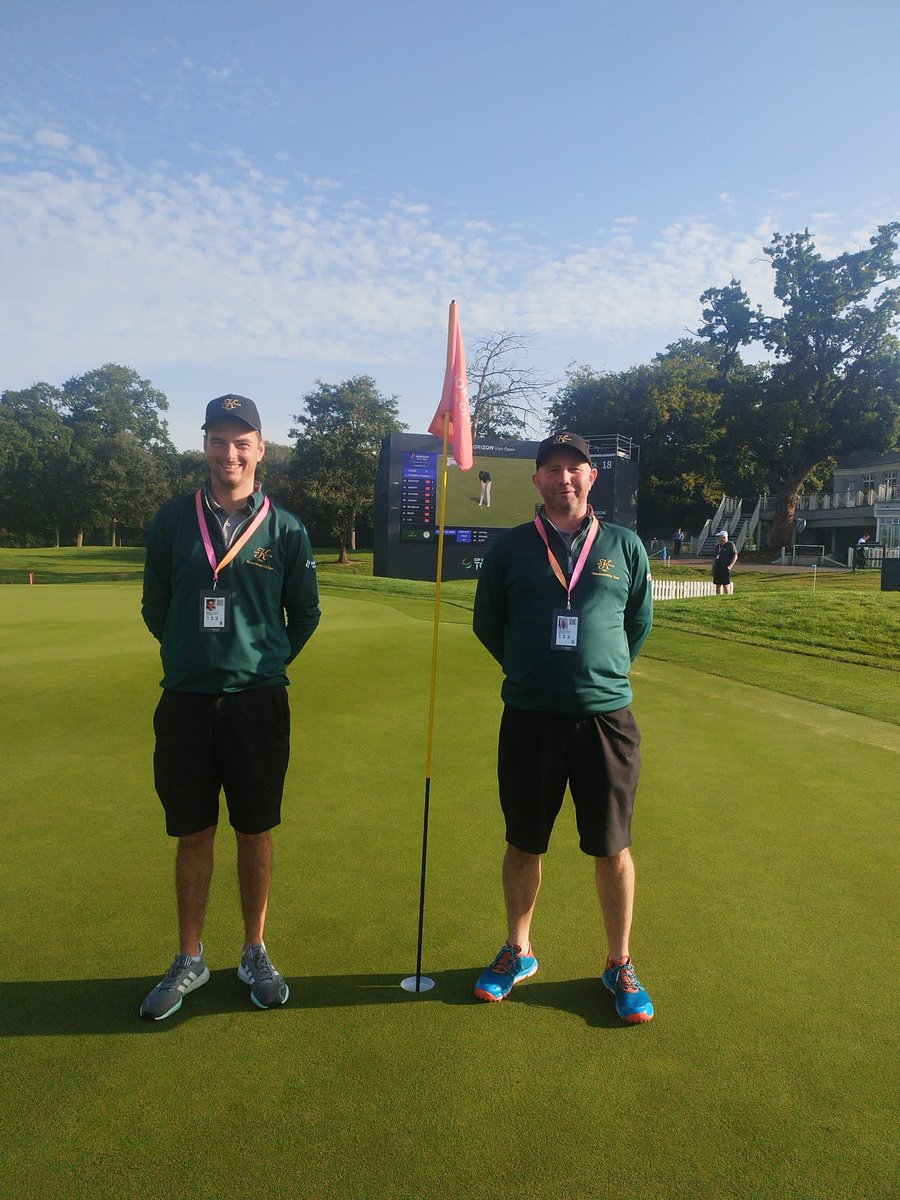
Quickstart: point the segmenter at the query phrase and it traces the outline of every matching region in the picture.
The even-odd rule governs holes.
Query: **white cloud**
[[[450,220],[398,195],[377,203],[347,194],[346,184],[308,176],[299,182],[316,190],[313,203],[284,178],[266,175],[236,150],[204,155],[205,170],[188,176],[158,164],[141,172],[110,162],[55,129],[43,128],[26,145],[16,138],[3,138],[11,157],[0,170],[0,248],[6,285],[0,299],[1,388],[25,386],[37,378],[58,379],[99,363],[214,364],[223,360],[343,361],[374,369],[381,363],[419,364],[452,295],[463,307],[467,337],[502,327],[550,338],[584,361],[598,359],[597,348],[653,336],[658,349],[700,322],[700,292],[738,276],[755,301],[771,304],[770,266],[760,251],[778,222],[774,213],[764,213],[753,228],[736,230],[699,216],[685,216],[656,231],[640,231],[637,216],[622,215],[590,243],[556,248],[533,238],[524,226],[479,220],[477,213]],[[832,214],[818,214],[830,221],[829,242],[846,249],[859,243],[858,231],[842,246]],[[331,204],[328,193],[340,187],[340,204]]]
[[[65,152],[72,144],[72,139],[60,131],[52,128],[42,128],[35,131],[34,142],[38,149]]]

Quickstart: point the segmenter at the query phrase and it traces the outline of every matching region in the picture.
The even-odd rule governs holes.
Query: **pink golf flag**
[[[461,470],[469,470],[473,464],[472,436],[465,351],[455,301],[450,303],[447,362],[440,403],[428,431],[443,439],[445,413],[449,414],[449,439],[455,461]]]

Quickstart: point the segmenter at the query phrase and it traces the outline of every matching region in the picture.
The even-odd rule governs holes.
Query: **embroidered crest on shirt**
[[[597,559],[591,572],[592,575],[603,578],[609,578],[615,580],[619,580],[620,576],[614,573],[615,564],[613,560],[605,559]]]
[[[272,558],[272,550],[266,547],[258,547],[254,552],[253,557],[247,560],[247,564],[270,570],[275,570],[274,566],[268,561]]]

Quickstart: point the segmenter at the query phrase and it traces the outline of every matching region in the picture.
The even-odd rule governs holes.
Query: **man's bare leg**
[[[520,850],[509,844],[504,858],[502,872],[503,888],[508,920],[508,938],[511,945],[518,945],[524,952],[528,952],[531,923],[541,882],[541,856]]]
[[[248,834],[236,833],[238,874],[245,931],[244,949],[261,944],[264,939],[264,931],[273,865],[273,848],[271,831],[258,834]]]
[[[200,953],[200,944],[214,860],[214,843],[217,827],[213,825],[196,833],[180,837],[176,857],[176,886],[181,953],[197,957]]]
[[[608,941],[609,959],[617,960],[630,954],[629,943],[633,914],[635,883],[634,863],[628,848],[616,855],[596,858],[596,884]]]

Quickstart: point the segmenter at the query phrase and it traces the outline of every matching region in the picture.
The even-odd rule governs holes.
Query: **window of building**
[[[897,471],[890,471],[885,473],[884,482],[886,498],[891,499],[897,496]]]

